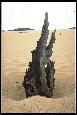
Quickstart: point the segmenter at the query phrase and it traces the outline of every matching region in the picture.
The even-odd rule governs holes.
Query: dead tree
[[[54,76],[55,71],[54,66],[54,62],[49,59],[52,55],[53,51],[52,52],[53,44],[54,42],[55,44],[55,34],[56,30],[55,30],[52,32],[50,41],[48,46],[46,46],[49,32],[48,27],[49,26],[48,19],[48,14],[46,11],[45,15],[44,26],[43,24],[41,36],[39,40],[38,42],[37,40],[37,46],[35,50],[31,51],[32,55],[32,62],[29,62],[29,67],[27,71],[27,68],[25,73],[27,74],[24,77],[23,86],[25,89],[26,97],[30,97],[35,95],[39,95],[44,96],[51,98],[53,96],[54,82],[55,79]]]

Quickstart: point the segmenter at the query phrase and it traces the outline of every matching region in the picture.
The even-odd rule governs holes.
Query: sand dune
[[[51,59],[55,60],[55,67],[56,71],[55,76],[55,86],[54,91],[53,98],[48,98],[39,96],[39,95],[31,97],[27,99],[26,99],[25,95],[25,91],[22,85],[22,82],[24,78],[25,72],[25,71],[28,67],[29,61],[31,61],[31,51],[36,48],[37,39],[38,41],[40,36],[41,35],[40,31],[35,31],[33,30],[22,33],[14,32],[2,32],[2,56],[1,60],[2,64],[2,100],[2,112],[6,113],[9,112],[32,112],[30,113],[36,112],[40,112],[40,113],[44,112],[49,113],[47,112],[54,113],[74,113],[76,112],[75,107],[76,109],[75,98],[76,94],[75,90],[76,86],[75,87],[76,82],[75,77],[75,36],[75,30],[73,29],[66,29],[64,30],[57,30],[56,35],[56,41],[54,45],[53,52],[54,50],[53,55],[51,58]],[[60,34],[61,32],[61,36]]]

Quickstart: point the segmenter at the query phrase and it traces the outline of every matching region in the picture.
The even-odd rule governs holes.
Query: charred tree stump
[[[48,19],[48,14],[46,11],[45,15],[44,26],[43,24],[41,36],[39,40],[38,42],[37,40],[37,45],[36,49],[31,52],[32,54],[32,62],[29,62],[29,66],[28,71],[27,69],[25,73],[27,74],[24,77],[23,86],[25,89],[26,97],[30,97],[35,95],[39,95],[44,96],[51,98],[53,96],[54,82],[55,79],[54,76],[55,71],[54,66],[54,62],[49,59],[51,56],[53,52],[52,50],[53,46],[53,43],[55,43],[55,34],[56,30],[53,31],[51,35],[51,39],[48,46],[46,46],[49,32],[48,27],[49,26]]]

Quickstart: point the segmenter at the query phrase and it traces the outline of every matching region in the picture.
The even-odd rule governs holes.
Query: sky
[[[45,13],[45,12],[49,12],[48,13],[49,29],[51,30],[52,29],[59,29],[72,27],[76,27],[76,2],[2,2],[1,5],[1,10],[2,8],[1,15],[1,26],[2,30],[7,30],[19,28],[30,28],[38,30],[41,30],[44,23]]]

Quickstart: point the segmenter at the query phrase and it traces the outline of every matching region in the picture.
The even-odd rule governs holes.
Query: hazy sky
[[[19,28],[27,28],[27,27],[35,29],[42,29],[42,28],[44,21],[45,14],[46,10],[48,12],[49,28],[49,29],[66,28],[76,26],[76,2],[2,2],[2,29],[5,30]]]

